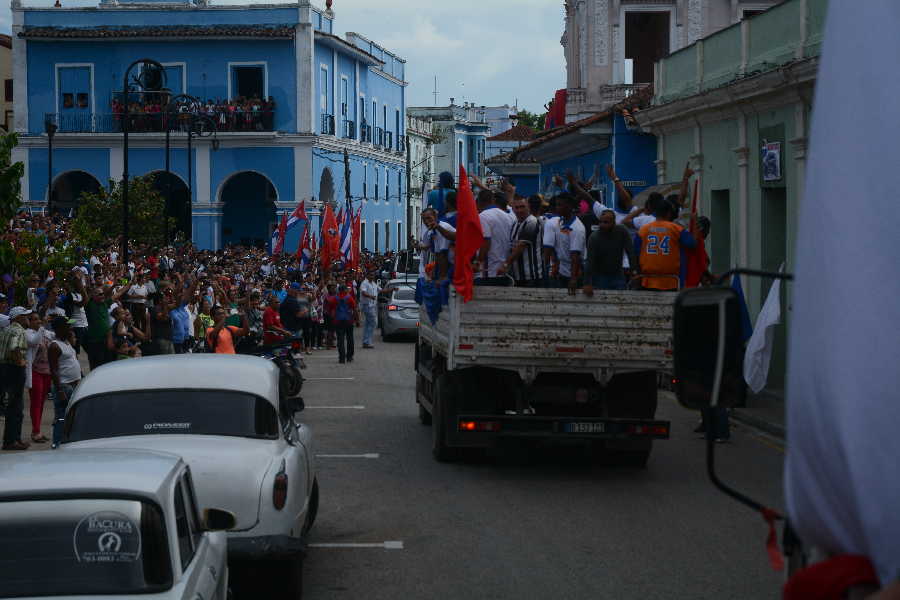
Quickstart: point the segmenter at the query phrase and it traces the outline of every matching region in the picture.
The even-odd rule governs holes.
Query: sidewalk
[[[746,407],[732,409],[731,418],[738,422],[758,429],[784,440],[785,436],[785,409],[784,390],[778,389],[764,389],[759,395],[748,393]]]

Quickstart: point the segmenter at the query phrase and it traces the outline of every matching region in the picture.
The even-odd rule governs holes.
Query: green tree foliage
[[[547,113],[540,114],[521,109],[518,113],[519,124],[528,126],[537,131],[540,131],[544,129],[545,119]]]
[[[12,150],[18,144],[17,133],[0,135],[0,218],[4,225],[13,218],[19,208],[21,200],[21,179],[24,174],[24,164],[20,162],[12,163]]]
[[[108,244],[121,239],[123,225],[122,182],[110,182],[110,189],[102,188],[96,193],[84,193],[80,196],[77,213],[72,226],[74,236],[81,246],[92,248]],[[131,178],[128,188],[129,214],[129,237],[132,242],[154,245],[163,245],[165,231],[163,218],[165,205],[165,200],[162,194],[156,190],[152,176]],[[169,232],[174,233],[176,229],[175,219],[169,217]]]

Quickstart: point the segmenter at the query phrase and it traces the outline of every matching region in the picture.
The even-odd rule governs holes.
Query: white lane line
[[[402,541],[386,541],[379,543],[313,543],[308,545],[308,547],[315,548],[349,548],[353,549],[378,548],[388,550],[400,550],[404,549],[404,545]]]
[[[307,381],[351,381],[355,380],[355,377],[310,377],[304,379]]]
[[[306,405],[305,408],[308,409],[336,409],[359,410],[364,410],[365,406],[360,405],[348,406],[314,406]]]
[[[369,453],[365,454],[317,454],[316,457],[319,458],[349,458],[372,459],[376,459],[380,458],[380,454],[376,453]]]

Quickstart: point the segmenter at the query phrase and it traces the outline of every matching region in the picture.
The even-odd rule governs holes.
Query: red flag
[[[295,213],[298,219],[308,222],[308,218],[305,211],[305,200],[302,200],[299,206],[295,211]]]
[[[278,237],[276,243],[273,248],[272,254],[279,254],[283,252],[287,227],[287,222],[288,218],[287,214],[283,214],[278,229]]]
[[[471,263],[483,243],[483,233],[478,213],[465,168],[460,164],[457,200],[456,257],[454,280],[454,286],[465,302],[472,299],[474,276]]]
[[[321,262],[324,269],[330,270],[332,262],[340,259],[340,234],[333,210],[330,205],[326,204],[321,235]]]
[[[351,269],[358,269],[360,265],[360,260],[361,224],[361,213],[362,207],[360,207],[353,219],[351,237]]]
[[[708,255],[705,248],[705,241],[700,232],[697,222],[699,187],[699,179],[694,184],[691,214],[689,230],[694,237],[697,243],[696,248],[685,249],[686,260],[687,262],[686,267],[685,288],[691,288],[699,286],[703,274],[708,269],[709,261]]]
[[[303,251],[310,248],[310,230],[309,223],[308,220],[305,226],[304,225],[304,230],[299,243],[297,253],[297,258],[302,261],[303,257]]]

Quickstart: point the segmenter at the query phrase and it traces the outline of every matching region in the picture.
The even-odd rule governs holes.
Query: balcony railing
[[[187,132],[191,118],[191,113],[166,114],[161,112],[105,113],[63,113],[45,113],[44,118],[51,121],[57,125],[59,133],[105,133],[122,132],[123,119],[127,119],[129,133],[164,133],[167,127],[174,132]],[[219,133],[236,132],[274,131],[274,111],[211,112],[201,111],[196,114],[210,117],[216,124],[216,129]]]
[[[377,127],[375,129],[374,141],[374,145],[380,147],[384,146],[385,132],[383,128]]]
[[[405,153],[406,149],[405,137],[401,135],[398,135],[397,144],[397,151],[400,153]]]
[[[323,135],[335,135],[335,120],[333,115],[327,114],[323,114],[320,133]]]
[[[349,139],[355,139],[356,135],[356,127],[354,121],[346,119],[342,121],[342,137]]]
[[[384,147],[389,150],[393,148],[393,132],[385,131],[384,134]]]
[[[364,120],[360,127],[360,142],[372,143],[372,128]]]

